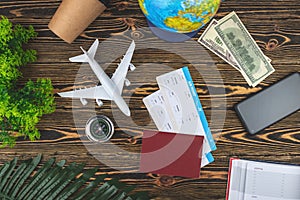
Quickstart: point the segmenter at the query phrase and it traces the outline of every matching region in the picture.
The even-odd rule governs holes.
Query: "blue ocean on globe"
[[[153,0],[139,0],[139,4],[143,12],[149,21],[156,26],[165,30],[173,32],[182,33],[187,33],[198,30],[203,26],[214,16],[218,9],[220,4],[220,0]]]

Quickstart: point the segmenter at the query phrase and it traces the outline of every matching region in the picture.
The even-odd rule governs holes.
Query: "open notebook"
[[[258,162],[232,158],[230,161],[230,166],[229,170],[226,200],[300,200],[300,166],[281,164],[270,163],[262,162]]]

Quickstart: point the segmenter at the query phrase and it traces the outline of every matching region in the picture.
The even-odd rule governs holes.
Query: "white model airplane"
[[[88,62],[91,68],[99,80],[102,85],[84,89],[76,90],[68,92],[58,93],[61,97],[79,98],[82,104],[85,105],[88,103],[86,99],[96,99],[97,104],[101,107],[104,103],[100,100],[110,100],[114,101],[119,108],[125,115],[130,116],[130,110],[126,103],[121,95],[123,90],[124,82],[126,86],[130,86],[130,81],[126,77],[128,70],[135,71],[135,66],[131,62],[135,46],[134,40],[132,42],[118,67],[113,75],[111,79],[110,79],[94,58],[99,44],[98,38],[90,48],[87,53],[82,47],[80,47],[84,54],[68,59],[72,62]]]

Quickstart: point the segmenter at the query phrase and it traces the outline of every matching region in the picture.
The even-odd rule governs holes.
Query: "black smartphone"
[[[300,73],[298,72],[292,74],[271,86],[267,88],[236,105],[235,109],[238,115],[245,127],[249,133],[254,134],[275,123],[300,109]]]

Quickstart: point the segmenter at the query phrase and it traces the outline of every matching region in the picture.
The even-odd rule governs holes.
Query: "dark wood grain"
[[[266,129],[261,134],[253,135],[248,135],[235,113],[233,106],[237,103],[274,83],[292,72],[300,71],[300,7],[299,0],[261,0],[257,2],[246,0],[229,0],[223,2],[215,18],[220,19],[231,11],[235,10],[265,54],[271,58],[276,71],[262,83],[255,88],[249,87],[241,75],[222,60],[199,46],[199,51],[195,52],[190,49],[176,49],[192,55],[193,67],[187,60],[173,53],[156,49],[142,49],[135,52],[133,62],[137,67],[149,63],[167,65],[175,69],[185,65],[189,65],[200,98],[209,121],[212,108],[218,113],[226,112],[226,119],[222,129],[215,128],[219,124],[212,124],[212,131],[217,139],[217,149],[213,154],[215,158],[215,162],[204,168],[199,179],[190,179],[138,173],[133,165],[116,166],[122,170],[116,170],[104,164],[106,160],[98,161],[84,146],[77,132],[72,113],[72,109],[78,110],[88,117],[90,108],[95,104],[91,102],[87,108],[78,107],[69,99],[64,99],[55,94],[56,108],[55,113],[43,117],[38,126],[41,133],[41,139],[35,142],[30,142],[20,138],[14,148],[0,149],[0,164],[17,156],[23,159],[43,153],[45,159],[55,156],[59,159],[65,159],[69,162],[87,162],[86,168],[99,167],[99,173],[108,173],[110,178],[115,177],[126,183],[136,185],[138,191],[148,191],[152,199],[207,199],[211,200],[224,199],[227,180],[228,163],[230,157],[235,156],[246,159],[263,160],[300,164],[300,111]],[[15,23],[19,23],[25,26],[32,24],[40,35],[27,46],[38,50],[38,61],[22,69],[24,77],[18,83],[23,85],[26,80],[42,77],[51,78],[56,92],[70,90],[92,82],[75,82],[78,71],[82,65],[68,62],[68,58],[80,53],[79,45],[87,48],[95,38],[99,38],[101,42],[111,37],[120,37],[114,42],[121,48],[127,48],[131,36],[155,45],[158,41],[147,31],[141,31],[147,24],[136,0],[123,1],[119,0],[112,0],[110,7],[88,27],[86,31],[70,45],[65,43],[50,32],[47,26],[52,16],[59,5],[60,0],[21,0],[17,1],[1,0],[0,5],[0,14],[6,16]],[[159,89],[152,74],[163,73],[160,68],[152,67],[147,73],[136,71],[133,77],[132,85],[124,90],[124,95],[133,113],[132,117],[133,125],[121,120],[122,127],[116,126],[116,132],[111,141],[114,145],[131,152],[139,152],[141,148],[141,137],[144,127],[155,128],[141,99]],[[210,54],[225,84],[219,84],[217,75],[211,74],[211,82],[205,83],[197,70],[204,63],[209,61],[203,55]],[[105,102],[103,108],[97,109],[97,113],[112,116],[110,102]],[[107,63],[104,58],[103,63],[109,65],[106,71],[111,74],[119,61],[119,58]],[[217,105],[211,105],[211,97],[227,101]],[[104,159],[108,160],[115,157],[107,150],[107,155]],[[192,40],[197,40],[205,28]],[[85,77],[91,78],[93,74],[89,74]],[[209,69],[204,68],[205,72],[209,73]],[[113,104],[113,110],[117,110]],[[214,90],[214,94],[209,93]]]

